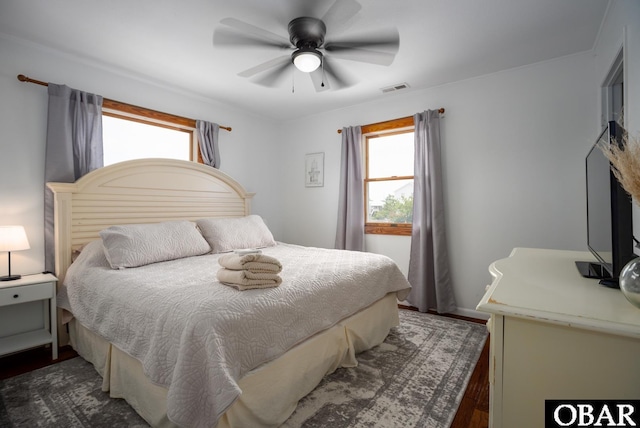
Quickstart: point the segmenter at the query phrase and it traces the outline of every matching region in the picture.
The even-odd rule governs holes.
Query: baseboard
[[[470,318],[479,322],[482,322],[486,321],[490,318],[490,314],[485,313],[470,309],[462,308],[457,308],[456,310],[448,314],[441,314],[444,315],[448,315],[459,316],[463,318]],[[412,306],[406,301],[398,301],[398,307],[402,309],[413,310],[419,310]],[[431,310],[428,312],[436,314],[436,312]]]
[[[490,314],[470,309],[462,308],[458,308],[452,313],[454,314],[470,318],[475,318],[481,320],[487,320],[490,318]]]

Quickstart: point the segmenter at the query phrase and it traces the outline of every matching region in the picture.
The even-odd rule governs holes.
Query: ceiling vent
[[[400,83],[388,87],[382,88],[380,90],[384,93],[392,92],[409,88],[409,84],[407,83]]]

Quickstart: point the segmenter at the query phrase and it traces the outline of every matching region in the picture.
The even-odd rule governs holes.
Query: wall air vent
[[[409,88],[409,84],[407,83],[401,83],[394,85],[383,88],[380,90],[384,93],[392,92]]]

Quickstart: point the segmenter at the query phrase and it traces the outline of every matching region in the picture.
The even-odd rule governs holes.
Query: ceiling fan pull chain
[[[324,57],[322,57],[321,60],[322,73],[321,86],[322,87],[324,88],[324,79],[325,75],[324,70]]]
[[[295,70],[292,70],[292,93],[295,93]]]

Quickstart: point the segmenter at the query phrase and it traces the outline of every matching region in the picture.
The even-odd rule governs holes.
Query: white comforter
[[[58,305],[70,311],[80,322],[141,362],[146,375],[154,382],[168,388],[167,411],[170,420],[182,426],[215,426],[217,420],[241,393],[236,381],[250,370],[281,355],[298,343],[368,306],[390,292],[397,292],[401,301],[409,291],[409,284],[394,262],[385,256],[366,253],[303,247],[280,243],[262,251],[282,261],[282,283],[279,287],[257,290],[239,291],[216,281],[218,255],[205,255],[122,270],[111,270],[104,255],[101,241],[94,241],[88,245],[67,272],[64,287],[58,298]]]

